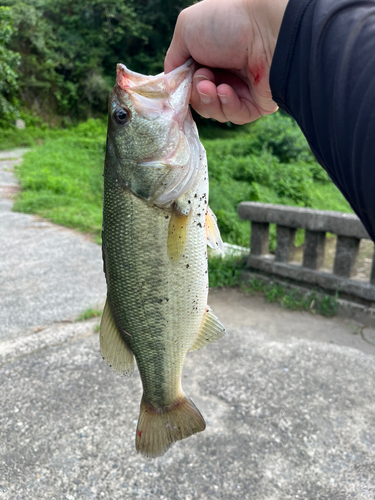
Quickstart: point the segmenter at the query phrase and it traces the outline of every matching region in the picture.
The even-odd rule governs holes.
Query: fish
[[[204,430],[206,425],[200,411],[182,389],[181,380],[184,361],[187,354],[223,337],[227,331],[207,304],[208,287],[207,244],[222,251],[223,246],[215,216],[208,206],[208,175],[206,154],[190,111],[189,102],[195,63],[190,60],[170,73],[148,76],[131,71],[123,64],[117,64],[116,83],[109,97],[108,112],[108,126],[104,172],[102,244],[103,264],[107,285],[107,297],[100,325],[100,347],[103,358],[116,372],[131,376],[136,360],[143,387],[135,444],[137,452],[152,458],[162,456],[172,444]]]

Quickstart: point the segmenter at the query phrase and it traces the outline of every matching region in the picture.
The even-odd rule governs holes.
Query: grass
[[[31,147],[44,144],[48,140],[60,138],[62,132],[68,132],[57,128],[50,128],[46,126],[32,126],[20,130],[14,127],[5,129],[1,129],[0,138],[0,150],[4,150],[27,147]]]
[[[102,214],[102,175],[105,151],[105,133],[106,129],[104,123],[98,120],[90,120],[72,130],[62,132],[61,136],[52,140],[47,140],[45,144],[27,153],[21,165],[16,167],[16,172],[21,184],[21,192],[15,202],[13,209],[25,213],[36,214],[59,224],[85,232],[93,234],[99,243],[100,237]]]
[[[329,317],[336,315],[338,306],[337,296],[326,295],[315,291],[302,292],[297,289],[290,290],[286,287],[282,285],[274,283],[270,283],[263,280],[254,278],[245,284],[241,284],[241,289],[246,293],[258,294],[263,295],[268,302],[280,304],[284,308],[294,310],[303,310]]]
[[[76,321],[83,321],[96,317],[100,317],[102,314],[102,310],[97,309],[89,308],[81,314],[76,318]]]
[[[208,267],[209,273],[209,284],[210,288],[214,287],[239,286],[241,282],[240,279],[241,270],[244,266],[244,257],[228,256],[224,258],[220,256],[209,257],[209,263]]]
[[[338,307],[337,296],[326,295],[320,292],[314,291],[303,292],[298,289],[292,289],[277,283],[267,281],[260,278],[255,278],[244,284],[240,277],[242,269],[245,269],[245,264],[246,258],[236,256],[216,257],[209,257],[209,282],[210,288],[215,287],[228,287],[239,286],[244,293],[264,296],[267,302],[274,303],[278,303],[281,307],[292,310],[302,310],[325,316],[330,317],[335,315]]]

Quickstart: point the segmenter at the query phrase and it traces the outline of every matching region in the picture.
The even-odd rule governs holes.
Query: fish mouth
[[[166,99],[171,96],[174,90],[178,89],[185,78],[187,80],[190,72],[191,80],[196,67],[196,63],[191,57],[188,61],[168,74],[161,73],[154,76],[143,75],[139,73],[129,70],[124,64],[118,63],[116,69],[116,83],[122,90],[127,91],[134,92],[143,96],[156,99]]]
[[[168,120],[175,122],[183,131],[183,125],[189,110],[189,104],[191,93],[193,75],[196,68],[196,63],[191,57],[184,64],[167,74],[161,73],[155,76],[144,75],[130,70],[123,64],[117,64],[117,75],[116,80],[117,88],[127,93],[131,100],[137,113],[150,121],[158,118],[163,114],[169,115]]]

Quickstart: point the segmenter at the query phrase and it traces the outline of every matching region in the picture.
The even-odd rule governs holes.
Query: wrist
[[[257,35],[263,40],[263,47],[269,65],[271,65],[284,14],[289,0],[243,0],[251,23],[258,31]]]
[[[282,22],[287,5],[290,0],[267,0],[265,3],[265,7],[267,14],[270,30],[272,34],[274,42],[273,52],[274,52],[276,45]]]

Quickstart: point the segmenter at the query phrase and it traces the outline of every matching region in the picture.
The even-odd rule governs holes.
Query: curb
[[[371,327],[375,327],[375,309],[358,303],[342,299],[336,299],[337,303],[337,312],[331,317],[339,317],[353,320]],[[260,273],[249,271],[242,271],[240,276],[241,280],[244,284],[253,279],[261,280],[267,284],[276,284],[281,285],[289,291],[295,290],[302,295],[306,295],[314,293],[322,299],[326,296],[330,294],[321,289],[313,288],[309,288],[295,284],[281,278],[271,277]]]

